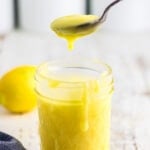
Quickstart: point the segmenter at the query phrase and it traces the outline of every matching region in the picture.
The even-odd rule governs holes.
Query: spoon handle
[[[120,2],[121,1],[123,0],[116,0],[114,1],[107,6],[104,10],[104,11],[99,19],[99,23],[102,23],[106,20],[107,14],[111,7]]]

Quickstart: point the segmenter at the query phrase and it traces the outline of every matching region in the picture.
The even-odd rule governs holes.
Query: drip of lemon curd
[[[92,15],[69,15],[71,16],[66,16],[55,19],[51,24],[51,28],[58,36],[66,39],[68,43],[68,49],[71,50],[74,48],[74,44],[75,40],[83,36],[85,36],[92,33],[97,29],[95,28],[89,28],[86,30],[81,30],[83,29],[78,30],[76,27],[83,24],[94,21],[98,19],[98,16]]]

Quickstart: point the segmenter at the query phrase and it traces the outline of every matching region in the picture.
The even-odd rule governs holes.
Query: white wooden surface
[[[150,150],[150,42],[150,34],[121,34],[109,33],[102,31],[82,39],[76,42],[75,49],[72,53],[66,50],[66,44],[63,40],[59,39],[51,33],[47,35],[36,35],[18,31],[12,33],[5,39],[2,52],[0,52],[0,75],[4,74],[9,69],[14,66],[24,64],[38,64],[46,60],[51,59],[66,57],[74,55],[81,55],[84,57],[90,57],[102,59],[102,60],[111,65],[114,74],[115,84],[115,92],[112,101],[112,126],[111,131],[112,135],[111,142],[111,150]],[[0,130],[8,133],[14,136],[20,140],[28,150],[39,150],[38,121],[36,108],[34,111],[24,114],[12,114],[10,113],[2,107],[0,107]]]

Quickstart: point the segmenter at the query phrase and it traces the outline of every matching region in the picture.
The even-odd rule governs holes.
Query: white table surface
[[[150,41],[150,34],[139,33],[137,34],[120,34],[101,31],[77,41],[75,45],[75,50],[69,53],[66,49],[66,45],[65,41],[58,38],[52,33],[44,34],[36,34],[19,31],[15,31],[7,36],[3,44],[2,53],[0,50],[0,75],[2,75],[11,68],[18,65],[29,64],[33,64],[37,65],[44,61],[54,59],[59,59],[76,55],[79,55],[83,57],[89,57],[101,59],[112,66],[115,82],[115,92],[112,101],[112,107],[111,150],[150,150]],[[6,132],[14,136],[20,140],[28,150],[39,150],[39,144],[37,110],[24,114],[12,114],[2,107],[0,107],[0,131]]]

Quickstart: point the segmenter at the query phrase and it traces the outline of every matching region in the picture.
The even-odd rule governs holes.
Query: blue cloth
[[[0,150],[26,150],[20,142],[21,141],[19,141],[15,138],[5,133],[1,132],[0,133]]]

